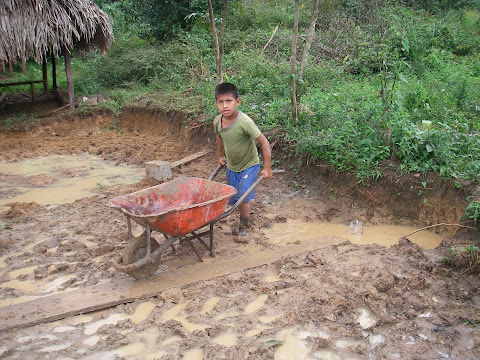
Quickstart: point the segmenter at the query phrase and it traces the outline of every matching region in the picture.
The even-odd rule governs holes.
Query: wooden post
[[[47,75],[48,77],[47,70],[47,62],[46,55],[43,59],[42,66],[43,84],[44,91],[45,93],[48,92],[48,80]]]
[[[32,81],[30,84],[31,95],[31,99],[33,103],[35,100],[34,85],[34,84]]]
[[[13,76],[13,67],[12,60],[10,59],[8,60],[9,74],[11,76]]]
[[[65,63],[65,67],[67,83],[69,100],[70,108],[72,111],[75,108],[74,95],[73,81],[71,65],[71,56],[69,51],[66,47],[64,53]]]
[[[26,61],[24,57],[22,55],[21,61],[22,69],[22,73],[25,74],[26,74],[27,70],[26,72]]]
[[[51,61],[52,65],[52,86],[53,92],[57,97],[57,91],[56,72],[56,61],[54,55],[52,51]]]

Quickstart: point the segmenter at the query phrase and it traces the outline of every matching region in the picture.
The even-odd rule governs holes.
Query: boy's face
[[[216,105],[219,112],[221,114],[228,119],[233,118],[237,116],[237,108],[240,104],[240,98],[235,99],[231,92],[226,94],[221,94],[217,95],[216,100]]]

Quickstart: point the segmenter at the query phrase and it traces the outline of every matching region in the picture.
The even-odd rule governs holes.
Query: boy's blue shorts
[[[226,178],[227,184],[232,186],[236,188],[238,192],[229,200],[228,204],[231,205],[235,204],[238,199],[254,184],[257,179],[260,168],[259,163],[243,171],[239,172],[234,172],[227,168]],[[253,190],[243,202],[248,202],[255,198],[255,190]]]

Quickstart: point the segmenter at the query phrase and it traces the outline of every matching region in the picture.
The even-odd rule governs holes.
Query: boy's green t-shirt
[[[234,172],[240,172],[259,163],[259,158],[257,149],[255,143],[255,139],[262,133],[251,118],[239,110],[238,116],[234,124],[227,128],[221,128],[221,119],[222,115],[218,115],[214,120],[213,124],[216,133],[222,137],[227,161],[227,167]]]

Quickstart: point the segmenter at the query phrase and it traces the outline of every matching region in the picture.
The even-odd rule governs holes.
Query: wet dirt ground
[[[440,240],[426,249],[405,238],[401,230],[397,240],[383,245],[357,243],[352,235],[359,226],[402,225],[410,230],[440,223],[458,224],[465,195],[432,177],[385,178],[376,185],[359,185],[357,180],[330,171],[320,164],[291,167],[284,156],[284,144],[272,138],[275,167],[285,167],[286,173],[260,183],[253,209],[250,242],[237,242],[238,214],[233,214],[214,225],[215,259],[202,252],[204,262],[199,262],[188,244],[177,245],[166,253],[158,271],[149,279],[135,281],[112,267],[112,261],[127,243],[127,224],[123,214],[106,206],[111,198],[156,185],[156,180],[144,178],[132,184],[98,186],[91,195],[63,204],[11,203],[0,212],[0,313],[5,314],[23,304],[42,304],[36,316],[50,320],[27,326],[14,326],[0,332],[0,358],[11,359],[419,359],[480,359],[480,299],[478,275],[470,275],[444,267],[439,260],[454,245],[478,243],[477,232],[453,226],[434,227]],[[0,162],[6,163],[52,155],[97,156],[117,167],[130,166],[142,169],[145,161],[158,160],[173,162],[205,148],[212,151],[202,158],[173,170],[173,176],[208,177],[216,166],[214,137],[208,124],[191,123],[186,127],[181,114],[134,110],[116,119],[110,115],[59,116],[28,132],[0,132]],[[117,298],[118,304],[95,311],[88,310],[56,319],[49,318],[49,311],[55,312],[53,298],[75,303],[74,293],[111,286],[111,298]],[[275,232],[279,225],[320,223],[343,226],[345,233],[323,232],[313,226],[310,236],[300,237],[300,230]],[[40,188],[52,185],[53,174],[18,176],[14,181]],[[86,169],[75,168],[63,172],[63,177],[84,176]],[[146,295],[129,300],[129,290],[134,284]],[[92,302],[102,304],[102,294],[92,292]],[[12,197],[13,192],[6,190],[0,194],[0,201]],[[29,322],[20,314],[15,314],[24,324]],[[73,305],[87,309],[89,304],[78,303]],[[0,174],[2,182],[13,178]]]

